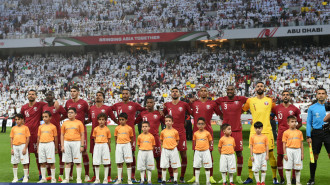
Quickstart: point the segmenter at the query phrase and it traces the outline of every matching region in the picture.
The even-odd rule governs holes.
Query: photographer
[[[325,102],[327,98],[327,93],[325,89],[323,88],[318,88],[316,97],[318,102],[309,107],[308,111],[307,122],[307,127],[306,131],[307,141],[308,143],[312,143],[312,147],[314,155],[315,163],[310,163],[310,179],[307,184],[308,185],[314,185],[315,183],[315,173],[317,165],[317,162],[320,151],[322,147],[322,145],[323,141],[327,152],[330,159],[330,130],[329,124],[324,123],[324,118],[326,117],[326,113]]]

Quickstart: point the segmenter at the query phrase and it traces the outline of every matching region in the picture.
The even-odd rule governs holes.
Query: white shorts
[[[179,154],[176,146],[173,150],[170,150],[162,148],[161,155],[160,167],[163,168],[169,168],[171,166],[173,168],[177,168],[181,167],[181,162],[179,156]]]
[[[221,154],[220,159],[220,172],[222,172],[235,173],[236,171],[236,161],[235,154]]]
[[[64,151],[62,159],[62,162],[67,163],[72,163],[70,162],[77,163],[81,163],[82,154],[80,150],[81,145],[81,141],[64,141]]]
[[[111,163],[110,155],[110,151],[109,148],[108,143],[95,143],[94,149],[93,152],[93,165],[99,165],[104,164],[102,165],[107,165]]]
[[[258,154],[253,153],[254,160],[252,164],[252,171],[256,172],[263,171],[267,171],[267,162],[265,158],[266,158],[266,152]]]
[[[284,166],[283,164],[284,169],[289,169],[302,170],[303,166],[303,163],[301,159],[301,148],[286,148],[286,152],[288,159],[288,161],[287,162],[284,158]]]
[[[148,150],[142,151],[144,150],[139,150],[138,155],[137,166],[137,170],[154,170],[155,166],[154,163],[154,159],[153,150]]]
[[[116,146],[116,150],[115,155],[116,163],[132,163],[133,161],[132,148],[130,143],[127,143],[123,144],[117,144]]]
[[[39,163],[47,163],[45,162],[52,164],[50,163],[55,163],[55,146],[54,142],[50,142],[46,143],[39,143],[38,151],[38,155]]]
[[[212,168],[212,161],[211,154],[209,150],[201,151],[195,150],[194,155],[193,167],[196,168],[202,168],[200,167],[208,168]]]
[[[13,145],[14,155],[11,155],[11,164],[19,164],[21,162],[23,164],[28,164],[29,162],[29,156],[28,147],[26,150],[26,154],[24,155],[23,156],[22,152],[25,146],[25,144],[20,144],[22,145]]]

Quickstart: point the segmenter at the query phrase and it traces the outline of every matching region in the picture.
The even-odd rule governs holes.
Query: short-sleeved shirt
[[[72,107],[76,108],[77,114],[75,118],[78,120],[80,120],[84,125],[85,119],[85,117],[88,113],[89,106],[87,102],[85,100],[81,99],[80,99],[76,102],[75,102],[71,99],[66,102],[65,107],[66,111],[68,111],[68,109]]]
[[[106,126],[103,127],[103,128],[99,126],[97,126],[93,131],[92,135],[95,139],[95,143],[108,143],[108,139],[111,138],[111,133],[108,127]]]
[[[233,137],[229,136],[229,137],[224,136],[220,138],[219,142],[218,147],[221,148],[221,154],[233,154],[235,153],[234,149],[236,145],[235,146],[235,141]]]
[[[42,102],[36,102],[31,108],[28,103],[22,106],[21,110],[21,114],[23,114],[25,120],[25,124],[24,125],[28,127],[30,132],[32,136],[37,136],[38,128],[40,126],[40,122],[42,117],[43,106],[47,104],[48,103]]]
[[[155,145],[155,140],[154,136],[150,133],[146,134],[143,133],[139,135],[137,141],[137,145],[139,146],[139,150],[153,150],[153,146]]]
[[[263,129],[262,133],[272,133],[272,128],[270,122],[270,116],[272,108],[275,107],[275,104],[273,104],[272,99],[267,97],[263,97],[262,99],[256,98],[258,97],[254,97],[248,99],[243,107],[244,112],[245,111],[250,110],[252,115],[253,123],[251,127],[250,132],[253,134],[255,134],[254,123],[259,121],[263,123]]]
[[[72,121],[68,120],[63,122],[61,129],[61,134],[65,135],[64,136],[64,140],[67,141],[80,141],[81,139],[81,133],[85,132],[84,131],[84,126],[80,120],[74,119],[76,120]]]
[[[20,125],[22,126],[14,126],[11,130],[10,137],[13,138],[13,143],[11,144],[15,145],[18,145],[25,144],[28,136],[29,138],[30,136],[30,132],[28,127],[24,125]]]
[[[178,131],[176,129],[172,128],[173,129],[166,129],[162,130],[160,137],[160,140],[163,141],[163,148],[167,149],[172,150],[177,146],[177,140],[178,142],[180,138],[179,135]]]
[[[209,142],[213,140],[212,136],[209,131],[205,130],[201,131],[203,132],[197,131],[195,132],[193,136],[193,140],[195,141],[195,150],[202,151],[208,150],[210,146],[209,143]]]
[[[61,115],[64,115],[62,116],[67,117],[67,113],[65,109],[61,106],[60,105],[58,110],[56,110],[54,106],[50,106],[47,104],[43,106],[43,112],[47,111],[51,112],[52,116],[51,117],[50,123],[52,123],[55,127],[56,125],[57,130],[57,134],[60,135],[61,129],[60,120],[61,122]]]
[[[267,152],[266,151],[268,144],[268,139],[266,135],[261,135],[263,134],[259,135],[255,134],[250,138],[250,144],[253,148],[253,153],[257,153],[256,154]]]
[[[38,130],[39,142],[44,143],[46,143],[54,141],[54,137],[58,136],[57,135],[57,130],[56,126],[51,123],[47,124],[40,125]]]
[[[304,139],[303,140],[303,135],[301,131],[299,130],[293,130],[290,129],[286,130],[283,134],[283,136],[282,141],[286,143],[286,147],[291,148],[301,148],[301,143]]]
[[[117,141],[115,141],[119,144],[123,144],[131,142],[131,137],[133,137],[134,136],[133,131],[133,130],[129,125],[121,126],[123,125],[118,125],[115,129],[114,135],[117,137]]]

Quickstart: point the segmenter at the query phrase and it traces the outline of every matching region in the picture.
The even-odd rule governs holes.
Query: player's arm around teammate
[[[21,114],[16,114],[15,117],[15,121],[17,125],[12,128],[11,131],[10,135],[11,141],[10,139],[11,147],[11,162],[13,165],[13,173],[14,177],[12,183],[16,183],[18,181],[17,172],[18,168],[18,164],[21,162],[23,166],[24,170],[24,177],[23,182],[28,182],[28,169],[29,159],[28,146],[30,139],[30,132],[28,127],[24,125],[24,116]]]

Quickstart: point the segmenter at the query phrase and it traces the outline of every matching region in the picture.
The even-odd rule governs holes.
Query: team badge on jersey
[[[157,119],[159,117],[156,115],[157,114],[153,115],[154,119]]]
[[[105,110],[103,109],[100,111],[103,113],[105,113]]]
[[[264,103],[265,105],[269,105],[268,101],[265,101]]]
[[[181,107],[179,107],[179,111],[182,112],[183,110],[183,108]]]
[[[79,103],[77,107],[79,110],[81,107],[81,105]]]
[[[35,110],[33,111],[37,111],[37,107],[32,108]]]
[[[128,106],[128,109],[131,110],[132,110],[132,106]]]
[[[291,110],[289,111],[290,115],[293,115],[293,111]]]
[[[208,105],[205,107],[209,110],[211,107],[212,106]]]

